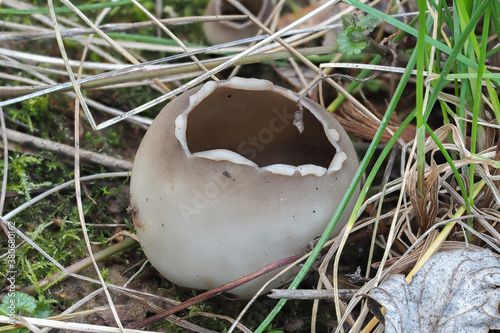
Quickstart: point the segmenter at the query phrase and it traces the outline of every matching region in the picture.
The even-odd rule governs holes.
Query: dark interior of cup
[[[219,87],[196,106],[188,116],[186,137],[189,150],[193,153],[216,149],[226,149],[238,153],[254,162],[260,167],[276,164],[285,164],[296,166],[307,164],[312,164],[328,168],[335,154],[335,149],[326,137],[323,126],[317,118],[304,108],[304,118],[305,130],[301,135],[293,124],[294,114],[298,109],[296,102],[281,94],[271,91],[244,90],[225,87]]]

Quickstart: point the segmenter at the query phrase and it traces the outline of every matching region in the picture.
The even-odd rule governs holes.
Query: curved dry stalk
[[[136,0],[132,0],[133,3],[144,13],[163,31],[178,44],[182,48],[185,53],[189,51],[185,44],[163,24],[153,15]],[[195,55],[191,55],[190,57],[203,71],[207,72],[208,70],[200,61]],[[210,76],[214,81],[218,81],[218,78],[214,75]]]
[[[4,215],[3,214],[3,209],[5,201],[6,189],[7,185],[8,169],[8,140],[6,131],[4,115],[3,108],[0,107],[0,126],[2,134],[2,142],[4,150],[3,151],[3,170],[2,183],[0,195],[0,216]]]
[[[74,85],[75,91],[77,95],[75,99],[74,140],[75,140],[74,163],[75,194],[79,217],[83,234],[91,262],[97,275],[116,323],[120,331],[124,332],[124,329],[110,293],[106,285],[103,277],[95,259],[88,234],[83,209],[83,204],[81,196],[80,167],[80,145],[79,141],[80,135],[80,122],[79,124],[80,116],[79,99],[83,97],[74,77],[68,64],[66,62],[66,65],[70,78]],[[51,15],[53,18],[54,26],[58,43],[64,60],[67,61],[61,36],[58,34],[57,21],[53,12],[52,0],[49,0],[49,8],[51,8]],[[109,7],[98,16],[96,24],[99,24],[100,22],[109,11]],[[88,49],[86,45],[83,51],[81,60],[83,61],[86,57]],[[81,77],[82,68],[80,65],[77,79]],[[93,34],[89,36],[88,45],[93,37]],[[82,100],[82,107],[86,102]]]
[[[339,0],[330,0],[324,4],[303,17],[297,20],[286,27],[273,34],[254,45],[248,48],[242,52],[232,57],[228,60],[207,72],[201,75],[197,78],[166,94],[127,112],[123,115],[101,123],[98,127],[100,129],[105,128],[122,120],[132,115],[134,115],[147,109],[172,97],[193,87],[199,83],[202,82],[212,75],[217,73],[235,64],[239,60],[252,53],[261,47],[275,40],[288,31],[301,24],[311,17],[316,15],[323,10],[337,2]]]

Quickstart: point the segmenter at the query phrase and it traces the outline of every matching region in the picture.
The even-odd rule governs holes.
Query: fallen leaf
[[[414,277],[410,284],[406,283],[404,275],[394,275],[377,287],[367,296],[371,301],[371,308],[378,319],[385,323],[386,333],[399,332],[465,332],[472,333],[487,332],[491,329],[500,327],[500,315],[498,311],[500,296],[500,260],[490,250],[474,251],[467,249],[453,251],[441,252],[433,256]],[[385,317],[380,317],[381,313],[373,301],[375,301],[386,309]]]
[[[439,172],[437,168],[436,162],[432,159],[429,171],[424,175],[423,188],[422,194],[418,189],[419,183],[418,175],[416,163],[412,168],[408,176],[407,174],[408,184],[407,191],[410,198],[413,209],[416,216],[420,234],[422,234],[428,230],[435,222],[438,211]]]

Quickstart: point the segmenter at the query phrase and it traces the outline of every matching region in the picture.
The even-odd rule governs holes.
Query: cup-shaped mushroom
[[[305,130],[301,135],[293,123],[299,95],[265,80],[234,78],[228,81],[210,82],[184,93],[168,104],[156,118],[143,139],[134,162],[131,183],[131,202],[135,227],[145,254],[157,270],[169,280],[179,285],[199,289],[211,289],[240,278],[282,258],[306,252],[309,242],[323,232],[349,186],[358,166],[358,160],[349,137],[332,115],[318,104],[306,98],[302,100]],[[251,296],[277,272],[272,272],[235,289],[231,292],[240,296]],[[333,232],[337,235],[346,222],[345,213]],[[291,277],[288,273],[271,286],[276,287]],[[352,211],[352,201],[346,211]]]
[[[203,24],[205,36],[210,44],[215,45],[255,36],[260,29],[254,22],[249,19],[235,21],[225,20],[227,21],[208,22]],[[246,8],[263,23],[270,17],[274,6],[271,0],[240,0],[241,4]],[[206,16],[217,15],[241,15],[242,13],[237,9],[227,0],[212,0],[207,6],[205,13]]]

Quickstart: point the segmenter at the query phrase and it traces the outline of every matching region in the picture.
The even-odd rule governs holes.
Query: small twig
[[[42,288],[59,279],[63,279],[69,276],[73,273],[77,273],[84,269],[88,267],[92,264],[90,257],[88,257],[66,268],[67,273],[66,275],[62,272],[55,273],[49,277],[42,280],[38,282],[38,286]],[[124,251],[124,250],[138,245],[135,239],[128,238],[123,241],[119,243],[112,245],[105,249],[94,254],[95,261],[101,261],[104,259],[108,258],[117,253]],[[31,285],[22,288],[22,292],[32,295],[36,294],[35,286]]]
[[[270,272],[293,262],[303,255],[296,255],[285,258],[270,264],[258,270],[235,281],[230,282],[218,287],[205,292],[190,299],[162,313],[157,314],[139,323],[132,325],[127,328],[134,329],[141,328],[152,324],[170,315],[178,312],[208,299],[212,297],[235,288],[255,279]]]
[[[74,184],[74,179],[66,182],[49,189],[47,189],[42,193],[21,205],[17,207],[2,217],[4,220],[10,220],[15,216],[29,207],[49,196],[60,191],[65,188]],[[102,178],[107,177],[129,177],[131,172],[123,171],[121,172],[105,173],[97,174],[81,177],[81,181],[88,181]],[[28,240],[23,237],[26,241]]]
[[[48,151],[67,156],[74,156],[75,152],[75,148],[71,146],[36,137],[31,135],[15,131],[7,128],[5,131],[7,139],[24,147]],[[101,154],[81,149],[79,150],[80,157],[83,162],[89,162],[104,166],[114,170],[131,170],[133,165],[131,161],[122,160]]]
[[[81,94],[80,87],[76,85],[76,80],[81,78],[83,67],[82,67],[88,51],[88,45],[90,44],[94,34],[89,35],[81,58],[81,64],[79,67],[77,77],[74,77],[66,58],[64,48],[60,45],[60,51],[63,58],[71,80],[75,86],[75,93],[78,95],[75,97],[74,118],[74,141],[75,145],[74,164],[75,196],[78,210],[78,214],[82,229],[83,235],[89,256],[93,265],[114,318],[116,324],[119,328],[121,332],[125,333],[123,326],[108,288],[100,271],[91,248],[91,244],[86,225],[81,189],[83,184],[80,180],[80,143],[79,139],[80,135],[80,116],[79,99],[84,97]],[[52,0],[48,0],[49,6],[53,19],[58,45],[63,38],[57,35],[60,31],[57,28],[57,21],[52,13],[53,9],[51,4]],[[99,24],[104,17],[109,12],[109,8],[101,12],[97,18],[96,24]],[[81,103],[85,113],[87,107],[85,103]],[[94,120],[89,120],[91,125],[95,126]]]
[[[334,290],[316,290],[298,289],[294,290],[284,289],[272,289],[268,297],[274,299],[302,300],[313,300],[317,299],[326,300],[332,299],[335,297]],[[344,300],[350,300],[355,295],[358,290],[354,289],[339,289],[339,297]]]

